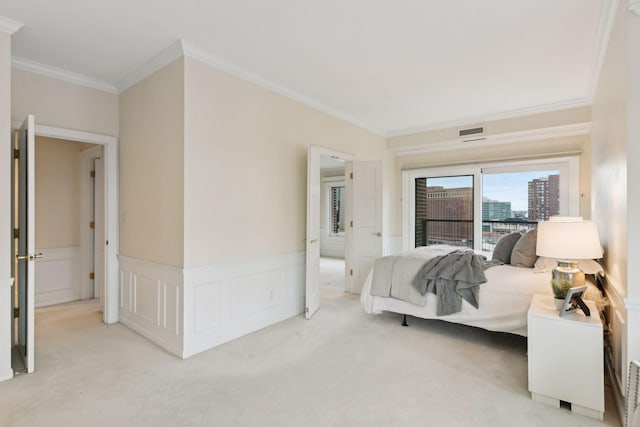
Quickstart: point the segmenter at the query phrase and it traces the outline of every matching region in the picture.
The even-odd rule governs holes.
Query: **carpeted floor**
[[[37,310],[36,372],[0,384],[0,426],[435,426],[616,426],[620,424],[608,392],[605,423],[531,401],[527,388],[526,340],[522,337],[493,333],[438,321],[412,319],[410,327],[402,328],[398,315],[386,314],[375,316],[363,314],[356,296],[325,286],[320,310],[310,322],[299,316],[182,361],[121,325],[102,325],[95,301],[78,302]]]

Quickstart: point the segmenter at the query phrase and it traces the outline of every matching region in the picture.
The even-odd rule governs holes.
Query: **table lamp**
[[[556,259],[557,264],[552,271],[552,280],[558,284],[567,285],[566,288],[584,285],[585,281],[584,273],[578,266],[578,260],[587,259],[597,259],[602,258],[602,250],[599,239],[598,231],[595,223],[578,217],[565,217],[555,216],[546,221],[539,222],[537,232],[536,255]]]

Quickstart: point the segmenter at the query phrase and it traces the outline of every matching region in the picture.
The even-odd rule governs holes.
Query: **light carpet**
[[[611,400],[608,396],[604,423],[532,401],[527,390],[526,339],[437,321],[411,319],[409,328],[401,327],[398,315],[388,314],[374,316],[363,313],[356,297],[325,287],[320,311],[309,321],[299,316],[181,361],[122,325],[102,325],[95,301],[71,303],[37,310],[36,337],[36,373],[0,383],[0,426],[452,426],[579,426],[620,425]]]

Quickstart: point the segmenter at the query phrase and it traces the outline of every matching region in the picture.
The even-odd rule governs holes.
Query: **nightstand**
[[[558,407],[561,401],[569,403],[572,411],[594,418],[602,420],[604,411],[603,330],[598,310],[593,302],[586,301],[592,315],[588,317],[579,311],[560,317],[551,296],[535,294],[533,298],[528,313],[528,365],[529,387],[532,399]]]

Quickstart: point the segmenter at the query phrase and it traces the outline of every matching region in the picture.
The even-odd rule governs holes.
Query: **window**
[[[579,216],[579,157],[507,162],[496,164],[472,165],[409,170],[403,172],[403,249],[444,243],[459,246],[466,246],[490,252],[499,238],[511,231],[535,228],[538,221],[545,220],[554,215]]]
[[[331,185],[329,193],[330,195],[329,205],[330,213],[330,221],[329,234],[335,236],[343,236],[345,231],[344,208],[344,197],[345,189],[344,185]]]
[[[536,227],[538,221],[547,220],[551,216],[560,214],[560,170],[540,170],[532,171],[497,173],[482,173],[482,251],[492,252],[498,240],[504,235],[514,231],[526,231]]]
[[[473,247],[473,176],[452,176],[448,177],[427,178],[421,177],[415,179],[415,247],[437,244],[446,244]]]

